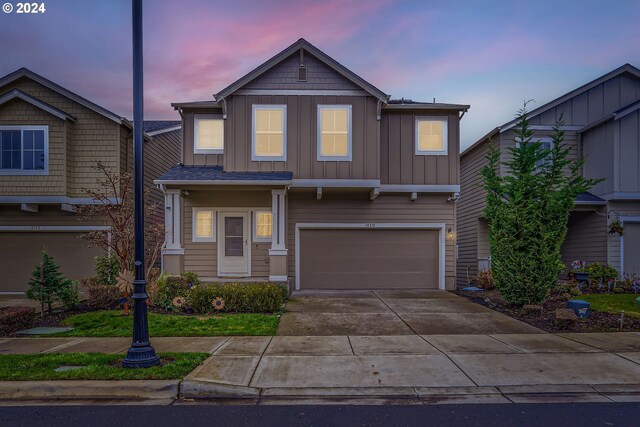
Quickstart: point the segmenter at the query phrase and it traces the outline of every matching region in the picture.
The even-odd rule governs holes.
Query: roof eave
[[[292,184],[292,180],[163,180],[159,179],[152,182],[157,185],[235,185],[233,186],[242,185],[279,186]]]
[[[485,135],[479,139],[474,143],[465,149],[460,155],[460,157],[464,156],[465,155],[469,152],[495,136],[496,135],[500,133],[500,127],[496,127],[490,131]]]

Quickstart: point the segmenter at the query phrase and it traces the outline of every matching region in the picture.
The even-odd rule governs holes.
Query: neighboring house
[[[0,293],[22,293],[27,289],[31,271],[40,261],[43,248],[53,255],[66,276],[73,279],[94,275],[94,257],[102,253],[96,248],[88,248],[84,240],[78,237],[82,232],[93,229],[108,229],[104,219],[98,218],[93,221],[80,221],[75,206],[94,203],[86,194],[85,188],[97,188],[97,179],[102,177],[92,168],[98,160],[109,166],[117,173],[132,170],[132,127],[130,122],[29,70],[22,68],[0,79],[0,271],[4,272],[0,285]],[[177,163],[180,156],[180,122],[151,122],[145,143],[146,157],[145,181],[152,191],[150,201],[163,202],[163,194],[152,183],[153,179]]]
[[[236,277],[288,282],[296,289],[449,288],[455,287],[455,196],[459,190],[459,120],[469,106],[395,100],[302,39],[216,94],[214,100],[173,104],[183,117],[183,162],[155,181],[166,193],[166,227],[168,234],[163,259],[165,272],[193,271],[206,279]]]
[[[624,273],[640,275],[640,88],[640,70],[626,63],[621,67],[532,111],[530,115],[530,123],[536,138],[549,145],[553,126],[562,113],[565,123],[565,142],[573,147],[570,154],[573,158],[584,157],[583,175],[587,178],[605,178],[606,180],[579,196],[569,219],[568,233],[562,248],[562,260],[567,265],[576,260],[607,263]],[[479,271],[490,267],[490,254],[487,224],[483,216],[485,192],[481,187],[480,171],[487,163],[486,157],[490,139],[499,147],[502,162],[510,159],[508,149],[515,146],[514,120],[492,130],[461,154],[461,195],[458,205],[458,286],[465,286]],[[625,227],[624,236],[609,233],[609,223],[617,220],[622,221]]]

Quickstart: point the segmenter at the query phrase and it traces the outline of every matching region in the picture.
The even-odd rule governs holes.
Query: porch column
[[[165,244],[162,251],[162,271],[171,274],[179,274],[183,271],[184,255],[184,250],[181,245],[181,191],[178,189],[171,189],[165,191]]]
[[[285,239],[286,231],[286,189],[274,189],[272,192],[272,244],[269,251],[270,261],[270,272],[269,281],[287,282],[287,252]]]

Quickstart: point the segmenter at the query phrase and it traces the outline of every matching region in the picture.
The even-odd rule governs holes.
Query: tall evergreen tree
[[[496,286],[505,301],[517,305],[538,304],[544,301],[564,268],[561,259],[560,248],[566,236],[568,219],[578,194],[587,191],[601,179],[584,179],[581,173],[583,160],[569,158],[571,147],[565,144],[562,118],[556,123],[552,137],[553,145],[548,150],[536,139],[529,125],[526,105],[517,113],[516,146],[509,149],[511,159],[502,163],[499,150],[492,143],[487,157],[489,164],[481,171],[484,187],[487,191],[484,213],[489,227],[492,275]],[[500,164],[505,167],[507,173],[499,174]]]

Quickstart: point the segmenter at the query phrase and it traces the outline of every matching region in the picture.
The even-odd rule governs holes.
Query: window
[[[254,230],[253,241],[260,242],[271,241],[272,237],[272,211],[256,211],[254,214]]]
[[[193,208],[193,229],[192,242],[215,242],[216,232],[215,234],[216,216],[216,212],[210,208]]]
[[[48,175],[48,126],[2,126],[0,129],[0,175]]]
[[[446,117],[416,117],[415,141],[415,155],[447,155],[448,151],[448,140],[447,135],[448,121]]]
[[[351,105],[318,105],[318,134],[317,138],[318,142],[318,161],[351,161]]]
[[[286,161],[286,105],[253,105],[253,120],[252,161]]]
[[[553,139],[550,137],[544,137],[538,139],[534,138],[534,141],[537,140],[539,141],[542,149],[548,150],[552,150],[553,148]],[[551,161],[550,160],[550,153],[543,159],[539,160],[535,165],[539,168]]]
[[[224,146],[224,121],[221,116],[215,115],[195,115],[194,122],[194,154],[222,154]]]

